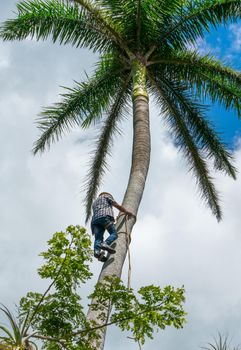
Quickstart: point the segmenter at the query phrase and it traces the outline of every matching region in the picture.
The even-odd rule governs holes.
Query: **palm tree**
[[[20,40],[30,37],[40,41],[51,37],[54,42],[71,45],[78,48],[86,48],[99,53],[99,60],[94,74],[85,81],[67,89],[60,102],[44,109],[37,122],[42,133],[34,146],[34,154],[44,151],[73,127],[87,128],[102,118],[103,122],[88,174],[85,203],[87,220],[90,216],[92,203],[97,193],[100,182],[106,168],[106,160],[111,148],[113,137],[119,130],[118,126],[125,115],[129,115],[128,106],[132,105],[133,113],[133,144],[131,169],[123,204],[127,209],[137,214],[144,189],[150,158],[149,99],[149,95],[154,97],[156,104],[172,133],[176,146],[181,149],[198,183],[202,196],[218,220],[222,217],[218,197],[209,168],[223,172],[235,179],[236,170],[232,163],[232,156],[205,116],[206,108],[203,102],[208,96],[213,103],[218,102],[227,109],[233,109],[241,116],[241,77],[240,73],[228,67],[211,55],[202,55],[197,51],[190,49],[195,43],[197,39],[204,36],[206,32],[222,23],[226,24],[239,19],[241,14],[241,0],[68,0],[28,0],[17,3],[17,18],[6,21],[2,26],[0,35],[5,40]],[[126,235],[119,235],[117,243],[117,254],[104,265],[100,277],[101,281],[105,275],[116,275],[120,277],[127,250]],[[127,231],[131,233],[135,219],[127,222]],[[98,320],[98,315],[92,310],[89,314],[90,319]],[[124,219],[120,218],[116,224],[121,229]],[[103,348],[104,339],[99,349]]]

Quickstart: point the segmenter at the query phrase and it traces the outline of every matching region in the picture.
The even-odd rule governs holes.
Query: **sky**
[[[236,115],[215,105],[210,109],[209,116],[232,150],[239,173],[236,181],[219,174],[214,174],[217,187],[220,192],[224,218],[219,224],[200,199],[193,177],[188,171],[184,160],[171,141],[158,110],[152,104],[151,111],[152,151],[150,170],[137,222],[133,231],[131,247],[132,271],[132,286],[136,289],[144,285],[153,284],[164,286],[170,284],[177,287],[184,285],[186,292],[187,325],[181,330],[169,329],[156,335],[154,341],[148,341],[142,349],[147,350],[159,349],[172,350],[178,348],[188,350],[200,349],[213,339],[218,333],[229,334],[234,345],[241,343],[241,281],[240,277],[241,255],[241,215],[241,124]],[[84,225],[83,188],[90,152],[93,148],[97,129],[85,131],[75,129],[43,155],[34,157],[30,151],[37,137],[36,118],[42,107],[50,105],[59,100],[59,94],[64,91],[60,86],[73,86],[73,81],[84,79],[85,71],[92,74],[97,56],[90,52],[56,44],[26,40],[12,43],[0,43],[0,210],[1,233],[0,256],[0,301],[13,310],[21,297],[31,290],[43,292],[46,284],[38,278],[36,270],[42,262],[38,254],[46,248],[46,242],[55,231],[63,230],[70,224]],[[109,164],[110,171],[106,175],[101,189],[112,193],[117,201],[121,202],[127,182],[129,172],[131,152],[131,117],[123,123],[123,135],[117,138]],[[240,22],[212,32],[197,43],[200,52],[205,53],[210,51],[236,68],[240,70],[241,36]],[[122,334],[113,326],[108,332],[105,350],[120,349],[138,350],[138,346],[130,341],[126,334]],[[0,0],[0,22],[12,17],[16,0]],[[91,267],[94,277],[83,293],[87,293],[96,282],[101,265],[95,261]],[[126,267],[122,278],[126,281]]]

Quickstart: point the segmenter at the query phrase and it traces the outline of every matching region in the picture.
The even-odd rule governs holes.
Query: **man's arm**
[[[112,204],[112,205],[120,211],[124,213],[128,216],[128,218],[134,217],[135,219],[135,215],[132,213],[126,210],[123,206],[118,204],[118,203],[114,201]]]

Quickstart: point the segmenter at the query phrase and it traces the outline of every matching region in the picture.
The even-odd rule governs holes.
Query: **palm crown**
[[[231,69],[210,55],[201,55],[196,51],[188,49],[199,38],[204,36],[205,32],[221,23],[239,20],[241,13],[241,1],[232,0],[85,0],[60,1],[56,0],[32,0],[17,3],[17,18],[5,22],[1,29],[1,37],[5,40],[21,40],[30,36],[38,40],[44,40],[51,36],[54,42],[71,45],[78,48],[86,47],[101,54],[94,74],[84,82],[78,83],[72,88],[68,88],[62,96],[62,101],[44,109],[37,121],[41,134],[34,147],[34,153],[43,151],[74,126],[85,128],[103,118],[103,123],[88,174],[86,204],[88,218],[91,210],[91,206],[106,167],[106,158],[110,150],[114,133],[118,132],[118,124],[126,114],[130,102],[136,95],[153,96],[163,117],[174,135],[177,146],[182,149],[190,168],[195,175],[203,196],[218,219],[222,218],[216,191],[209,170],[210,158],[215,169],[224,172],[234,178],[236,171],[232,163],[232,157],[210,123],[205,117],[206,107],[199,102],[209,97],[213,103],[218,102],[228,109],[233,108],[241,116],[241,74]]]

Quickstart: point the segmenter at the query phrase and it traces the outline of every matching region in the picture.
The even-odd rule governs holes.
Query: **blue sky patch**
[[[229,24],[228,26],[220,26],[218,30],[214,30],[210,33],[205,35],[205,39],[198,42],[198,49],[202,54],[211,53],[223,62],[235,69],[240,70],[241,66],[240,53],[241,55],[241,22]],[[221,133],[223,139],[230,149],[234,149],[238,138],[241,137],[241,120],[238,119],[237,113],[232,110],[226,110],[218,104],[216,104],[210,108],[208,116],[214,124],[217,131]],[[206,102],[211,106],[211,101]]]

